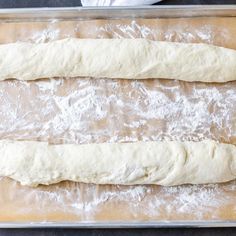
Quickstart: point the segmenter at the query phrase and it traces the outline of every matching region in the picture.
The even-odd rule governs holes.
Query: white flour
[[[69,187],[57,187],[54,191],[43,189],[31,189],[31,194],[27,194],[28,198],[25,198],[26,203],[29,202],[29,204],[36,199],[39,204],[37,205],[40,212],[42,208],[45,214],[45,208],[50,212],[53,209],[46,206],[52,204],[54,210],[62,209],[66,212],[76,214],[84,220],[92,220],[102,209],[107,204],[113,203],[115,205],[119,207],[120,203],[126,210],[127,214],[131,214],[134,220],[141,215],[156,219],[164,214],[167,219],[175,219],[173,215],[184,217],[188,217],[190,216],[196,220],[200,220],[204,218],[204,216],[209,215],[211,219],[218,219],[219,215],[218,208],[225,204],[235,204],[236,196],[232,197],[225,195],[225,190],[235,192],[235,183],[225,184],[223,188],[216,184],[188,186],[167,187],[147,186],[115,186],[108,188],[104,186],[73,184]]]
[[[74,79],[70,81],[62,79],[55,79],[33,82],[12,81],[0,83],[1,108],[0,113],[1,122],[0,127],[0,134],[1,138],[27,139],[40,140],[70,143],[115,142],[124,142],[141,140],[145,141],[152,140],[156,141],[165,139],[186,140],[198,141],[206,138],[233,143],[236,132],[235,122],[236,114],[236,96],[235,92],[236,82],[217,85],[194,84],[186,90],[186,83],[175,81],[170,82],[156,81],[152,83],[153,88],[147,82],[137,81],[132,81],[128,84],[117,80],[95,79],[83,78],[85,79]],[[17,98],[17,103],[13,102]],[[12,91],[7,93],[3,91]]]

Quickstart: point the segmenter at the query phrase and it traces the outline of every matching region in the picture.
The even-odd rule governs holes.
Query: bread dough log
[[[187,81],[218,82],[223,82],[236,80],[236,51],[231,49],[204,44],[192,44],[152,41],[144,39],[79,39],[72,38],[46,43],[35,44],[29,43],[17,43],[0,45],[0,81],[9,78],[14,78],[24,80],[32,80],[40,78],[56,77],[60,76],[69,77],[83,76],[88,77],[101,77],[116,78],[137,79],[158,78],[175,79]]]
[[[225,182],[236,178],[236,147],[229,144],[222,144],[209,140],[198,142],[178,142],[174,141],[162,142],[112,143],[77,145],[72,144],[56,145],[50,145],[45,142],[23,141],[10,141],[4,140],[0,142],[0,176],[6,176],[21,182],[21,184],[35,186],[39,184],[50,184],[59,182],[65,180],[69,180],[87,183],[104,184],[123,184],[127,185],[140,184],[155,184],[168,186],[188,183],[195,184]]]

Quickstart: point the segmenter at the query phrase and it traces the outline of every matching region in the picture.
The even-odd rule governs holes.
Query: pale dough
[[[123,184],[127,185],[138,184],[155,184],[168,186],[189,183],[193,184],[214,183],[229,181],[236,178],[236,148],[234,145],[218,143],[211,140],[196,142],[180,142],[174,141],[152,142],[118,143],[89,144],[79,145],[74,144],[54,145],[50,145],[46,142],[24,141],[14,141],[2,140],[0,143],[0,176],[6,176],[21,182],[21,184],[35,186],[39,184],[49,184],[59,182],[65,180],[69,180],[87,183],[106,184]]]
[[[158,78],[175,79],[187,81],[218,82],[223,82],[236,80],[236,50],[204,44],[190,44],[181,43],[152,41],[144,39],[80,39],[70,38],[51,42],[38,44],[18,42],[17,43],[0,45],[0,80],[11,78],[15,78],[23,80],[32,80],[40,78],[56,77],[60,76],[69,77],[83,76],[88,77],[97,77],[118,78],[135,79]]]

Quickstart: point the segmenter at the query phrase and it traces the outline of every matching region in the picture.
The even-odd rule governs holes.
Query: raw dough
[[[117,143],[90,144],[80,145],[73,144],[55,145],[50,145],[44,142],[26,141],[12,141],[2,140],[0,143],[0,176],[6,176],[19,181],[24,185],[29,185],[36,186],[39,184],[49,184],[67,180],[89,183],[104,184],[127,184],[125,185],[140,184],[177,185],[186,183],[197,184],[223,182],[231,180],[236,178],[236,146],[228,144],[221,144],[211,140],[196,142],[179,142],[175,141],[155,142]]]
[[[40,78],[44,78],[61,76],[68,77],[84,76],[135,79],[158,78],[175,79],[187,81],[218,82],[223,82],[236,80],[236,51],[231,49],[204,44],[190,44],[167,42],[160,42],[143,39],[78,39],[72,38],[46,43],[35,44],[29,43],[17,43],[0,45],[0,80],[11,78],[15,78],[25,80],[32,80]]]

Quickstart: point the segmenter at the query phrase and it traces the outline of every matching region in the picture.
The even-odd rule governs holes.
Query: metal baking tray
[[[204,17],[208,18],[217,17],[236,17],[236,5],[210,5],[200,6],[196,5],[190,6],[156,6],[134,7],[116,7],[108,8],[102,7],[90,8],[86,7],[64,8],[48,8],[14,9],[0,9],[0,24],[2,23],[7,24],[27,22],[41,22],[76,21],[106,19],[110,20],[129,19],[133,20],[138,19],[148,19],[191,18]],[[170,219],[154,220],[149,219],[143,220],[108,220],[89,220],[71,221],[66,218],[55,221],[46,220],[38,221],[39,220],[25,221],[0,221],[0,227],[5,228],[52,227],[77,227],[88,228],[95,227],[100,228],[107,227],[111,228],[126,227],[229,227],[236,226],[236,220],[218,219],[203,220],[199,219],[182,219],[168,220]]]

